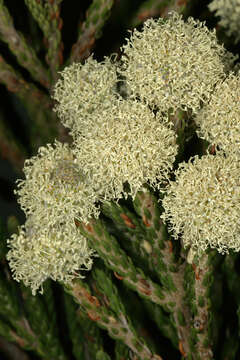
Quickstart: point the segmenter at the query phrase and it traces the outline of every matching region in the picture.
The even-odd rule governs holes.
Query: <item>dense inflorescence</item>
[[[46,226],[68,219],[72,221],[76,219],[87,222],[88,218],[93,214],[98,217],[98,210],[95,205],[96,198],[96,194],[92,188],[90,179],[84,175],[82,170],[77,163],[70,146],[56,141],[54,146],[49,144],[45,147],[40,148],[38,154],[25,162],[24,170],[25,179],[18,182],[18,188],[16,193],[19,197],[18,200],[26,215],[37,214],[38,222]]]
[[[121,198],[123,194],[127,197],[129,195],[135,196],[136,192],[143,188],[143,184],[147,182],[157,187],[160,181],[166,178],[171,169],[177,153],[176,135],[168,123],[167,117],[161,114],[154,115],[147,106],[137,101],[126,100],[122,100],[112,105],[111,111],[105,110],[100,111],[92,118],[96,126],[84,137],[77,137],[74,149],[77,161],[87,174],[93,178],[95,186],[97,186],[104,199],[117,199]],[[130,192],[124,192],[124,185],[127,181],[130,186]]]
[[[92,122],[92,113],[93,113],[102,109],[107,109],[110,111],[112,104],[115,100],[117,92],[116,91],[117,77],[116,68],[113,62],[107,57],[101,64],[95,60],[90,56],[83,65],[79,63],[74,63],[63,70],[60,78],[55,85],[53,93],[53,99],[56,100],[56,105],[54,110],[56,111],[64,126],[69,127],[71,132],[79,132],[86,131],[86,127]]]
[[[7,259],[12,270],[14,279],[18,281],[23,281],[24,285],[31,287],[34,296],[37,290],[42,288],[44,281],[49,278],[67,283],[77,277],[84,278],[84,276],[80,274],[79,270],[90,270],[93,262],[92,257],[96,255],[94,251],[87,246],[87,241],[79,232],[75,225],[70,222],[63,224],[55,224],[55,226],[46,228],[41,226],[41,223],[38,224],[34,216],[29,217],[24,226],[20,226],[18,234],[13,234],[11,238],[8,242],[10,249],[7,255]]]
[[[217,85],[209,103],[203,107],[196,117],[196,122],[199,127],[197,131],[198,135],[213,144],[217,145],[227,153],[231,153],[235,152],[240,154],[240,108],[239,104],[240,94],[240,73],[236,76],[231,73],[228,78],[218,84]]]
[[[205,155],[201,158],[197,157],[190,159],[188,163],[181,163],[175,173],[176,177],[176,181],[170,182],[166,195],[163,200],[163,206],[165,210],[162,216],[162,219],[169,222],[169,227],[173,231],[173,235],[176,239],[180,236],[185,247],[191,246],[199,254],[207,249],[208,247],[215,248],[221,253],[228,252],[229,248],[236,251],[240,251],[240,224],[239,220],[240,208],[240,182],[239,178],[240,166],[239,158],[235,155],[226,157],[219,153],[215,156],[209,154]]]
[[[199,110],[202,102],[206,103],[209,99],[216,83],[226,76],[224,72],[226,63],[226,57],[230,58],[223,46],[218,43],[215,32],[208,29],[204,24],[192,18],[188,18],[187,22],[184,22],[181,16],[173,12],[167,20],[161,18],[156,20],[150,19],[145,22],[142,31],[134,30],[127,42],[123,47],[123,55],[122,59],[123,65],[122,75],[124,76],[133,96],[137,96],[152,106],[163,111],[182,109],[190,109],[195,113]]]

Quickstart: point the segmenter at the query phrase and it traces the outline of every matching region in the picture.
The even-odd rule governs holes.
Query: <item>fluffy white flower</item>
[[[72,150],[68,145],[56,141],[54,146],[49,144],[45,147],[41,147],[37,155],[25,161],[24,169],[25,179],[18,181],[18,189],[16,192],[19,197],[18,201],[27,215],[30,215],[34,213],[38,214],[38,221],[42,224],[50,225],[56,222],[76,219],[87,222],[89,217],[93,216],[97,217],[99,212],[95,205],[96,195],[93,189],[89,178],[85,176],[74,158]]]
[[[134,197],[137,191],[148,181],[153,185],[157,185],[157,183],[166,177],[173,164],[177,151],[176,136],[174,131],[170,128],[167,117],[159,113],[156,115],[145,105],[136,101],[124,100],[120,100],[116,103],[112,104],[111,111],[107,110],[100,111],[92,118],[95,125],[88,133],[82,137],[76,135],[74,151],[78,162],[80,166],[92,179],[99,193],[107,199],[121,198],[123,194],[127,196],[128,193],[124,191],[124,183],[127,182],[130,186],[130,194]]]
[[[227,153],[237,152],[240,156],[240,73],[236,76],[232,74],[224,81],[219,83],[216,87],[209,103],[203,107],[196,117],[196,122],[199,127],[197,132],[200,137],[205,139],[211,143],[217,145]]]
[[[68,223],[48,228],[43,227],[41,223],[37,225],[36,221],[31,215],[24,226],[19,227],[19,234],[13,234],[8,241],[8,245],[10,249],[7,255],[7,258],[15,280],[22,281],[25,285],[31,287],[34,296],[37,290],[42,287],[43,282],[48,278],[67,283],[71,282],[75,277],[85,278],[78,270],[90,270],[92,265],[92,257],[96,256],[95,252],[88,247],[86,239],[81,235],[74,224]]]
[[[216,248],[220,253],[228,252],[229,248],[235,251],[240,251],[240,165],[239,158],[235,156],[224,157],[220,152],[217,156],[206,155],[201,158],[196,157],[187,163],[181,163],[176,173],[176,181],[171,182],[162,203],[165,211],[161,217],[165,222],[168,221],[174,237],[181,236],[183,243],[185,247],[190,246],[195,251],[200,253],[208,248],[206,247]]]
[[[78,63],[74,63],[66,68],[60,73],[61,77],[57,82],[54,88],[53,97],[57,102],[54,110],[56,111],[64,126],[68,127],[71,129],[80,129],[83,123],[91,121],[91,114],[102,108],[110,108],[112,103],[116,95],[115,89],[117,81],[117,77],[115,65],[113,63],[108,57],[103,62],[99,63],[91,57],[89,57],[84,64]]]
[[[189,108],[195,113],[200,109],[201,102],[207,102],[216,83],[225,76],[224,72],[226,63],[231,62],[231,58],[222,45],[218,44],[215,32],[210,30],[201,22],[192,18],[188,18],[187,22],[184,22],[181,16],[173,12],[167,20],[161,18],[156,20],[150,19],[145,22],[142,31],[134,30],[127,42],[123,47],[124,52],[122,57],[123,65],[123,69],[122,73],[125,78],[128,85],[132,92],[133,96],[137,96],[151,105],[163,111],[181,109],[185,110]]]

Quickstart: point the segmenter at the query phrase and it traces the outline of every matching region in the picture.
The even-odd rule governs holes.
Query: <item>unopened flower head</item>
[[[181,163],[176,173],[176,181],[170,183],[167,193],[163,200],[163,206],[165,211],[161,217],[165,222],[168,221],[170,228],[173,232],[173,236],[177,239],[180,234],[185,247],[189,246],[195,251],[200,254],[207,249],[207,247],[215,248],[221,253],[228,253],[229,249],[236,251],[240,251],[240,180],[239,176],[240,170],[240,163],[238,158],[234,155],[231,157],[225,157],[219,152],[217,156],[210,155],[206,155],[201,158],[196,157],[187,163]]]
[[[56,221],[61,221],[67,219],[76,219],[87,222],[87,219],[92,216],[97,217],[99,212],[95,205],[96,197],[89,178],[83,174],[77,163],[72,151],[68,144],[63,144],[56,141],[54,146],[49,144],[45,147],[41,147],[37,155],[27,160],[24,167],[25,179],[18,182],[18,189],[16,192],[19,196],[18,200],[22,208],[28,216],[36,212],[39,217],[39,222],[50,224]]]
[[[123,74],[132,92],[133,96],[138,96],[152,106],[158,108],[163,111],[181,109],[185,110],[189,108],[196,113],[200,107],[201,102],[207,102],[215,85],[224,75],[226,56],[226,52],[221,44],[219,45],[214,31],[210,31],[204,24],[192,18],[188,18],[187,23],[183,21],[181,16],[173,12],[167,20],[161,18],[156,20],[150,19],[145,22],[142,31],[134,30],[126,45],[123,46],[124,53],[122,58],[123,62]],[[229,56],[227,56],[229,62]]]
[[[25,225],[19,228],[19,234],[13,234],[8,241],[8,245],[10,249],[7,255],[7,258],[15,280],[22,281],[26,286],[30,286],[34,296],[39,288],[42,290],[42,285],[45,280],[50,278],[56,281],[62,281],[66,283],[70,282],[75,278],[85,278],[78,270],[90,270],[93,262],[92,257],[96,256],[95,252],[88,247],[87,241],[79,232],[75,225],[70,223],[64,224],[50,228],[45,228],[35,222],[37,219],[33,220],[34,216],[30,216]]]
[[[110,59],[106,58],[103,62],[99,63],[90,56],[83,65],[80,63],[74,63],[66,68],[60,73],[61,77],[57,82],[54,89],[53,97],[57,102],[54,110],[56,111],[64,126],[71,128],[81,128],[82,122],[86,122],[91,120],[91,114],[95,111],[104,107],[108,108],[114,100],[117,77],[115,66]]]
[[[147,106],[137,101],[125,100],[119,100],[118,103],[112,104],[111,111],[103,110],[96,115],[95,127],[85,136],[76,138],[75,145],[75,149],[77,161],[87,174],[91,174],[94,183],[99,189],[104,199],[117,199],[127,195],[128,193],[124,192],[124,183],[128,182],[130,186],[131,190],[129,194],[134,197],[137,191],[148,181],[151,185],[155,185],[164,178],[172,167],[177,152],[176,137],[175,132],[170,127],[167,118],[159,113],[155,116]],[[97,122],[97,118],[101,118],[101,122]]]
[[[240,0],[213,0],[208,6],[211,11],[215,11],[215,15],[219,17],[220,17],[220,19],[219,24],[225,28],[226,28],[226,32],[228,36],[234,35],[236,43],[240,40]]]
[[[237,152],[240,156],[240,73],[236,76],[231,73],[226,80],[218,84],[215,89],[210,101],[207,105],[203,107],[196,117],[196,122],[199,127],[197,132],[200,137],[205,139],[211,143],[217,145],[227,153]]]

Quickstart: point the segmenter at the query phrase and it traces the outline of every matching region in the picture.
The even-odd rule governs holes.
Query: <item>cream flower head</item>
[[[58,281],[62,281],[66,283],[70,282],[75,278],[85,278],[79,272],[79,270],[90,270],[92,265],[92,257],[96,256],[95,252],[88,248],[87,241],[79,232],[74,223],[68,222],[65,224],[57,225],[48,228],[36,223],[37,219],[34,219],[34,216],[30,216],[26,222],[25,226],[19,227],[19,234],[13,234],[8,241],[8,246],[10,249],[7,255],[7,259],[10,267],[13,273],[13,278],[17,281],[23,281],[24,285],[31,287],[34,296],[38,289],[42,289],[43,282],[48,278]]]
[[[235,156],[224,157],[223,154],[218,153],[218,156],[206,155],[201,158],[196,157],[192,159],[187,163],[181,163],[176,172],[176,181],[170,183],[162,203],[165,210],[161,217],[166,222],[167,220],[176,240],[180,235],[185,247],[190,247],[199,254],[207,249],[207,247],[215,248],[221,253],[227,253],[231,249],[238,252],[240,249],[240,165],[239,159]]]
[[[74,149],[75,155],[80,166],[88,175],[92,177],[95,187],[98,187],[98,193],[106,199],[118,199],[129,194],[134,197],[137,191],[142,188],[143,184],[149,181],[151,185],[157,185],[158,181],[163,180],[171,169],[177,153],[176,134],[170,127],[167,117],[159,113],[156,115],[145,105],[137,101],[125,100],[120,100],[111,106],[111,111],[103,109],[93,116],[93,122],[95,125],[88,134],[83,137],[76,137],[74,145]],[[125,192],[124,185],[127,181],[130,186],[130,192]]]
[[[215,11],[216,13],[215,15],[220,17],[220,21],[219,24],[225,28],[228,36],[232,36],[231,35],[235,36],[235,42],[238,42],[240,39],[240,0],[213,0],[208,6],[210,10],[211,11]]]
[[[102,108],[109,108],[114,100],[116,94],[115,89],[117,82],[117,77],[115,65],[108,57],[103,62],[99,63],[90,56],[84,64],[78,63],[74,63],[66,68],[60,73],[61,77],[57,82],[54,88],[52,99],[56,100],[55,110],[60,118],[63,125],[70,128],[70,129],[81,128],[81,123],[86,122],[91,120],[91,114]]]
[[[134,30],[127,42],[123,47],[124,52],[122,57],[123,67],[122,73],[131,91],[133,96],[137,96],[152,106],[158,108],[162,111],[175,110],[180,109],[185,110],[189,108],[195,113],[199,110],[201,103],[208,101],[216,83],[226,75],[224,74],[226,57],[228,64],[230,60],[229,56],[223,46],[218,44],[215,32],[210,30],[201,22],[192,18],[188,18],[187,22],[184,22],[181,16],[173,11],[168,19],[150,19],[145,22],[142,31]]]
[[[216,87],[209,103],[203,107],[196,117],[196,124],[200,127],[197,131],[198,136],[205,139],[211,143],[217,145],[227,153],[237,152],[240,156],[240,73],[236,76],[231,73],[228,78],[218,84]]]
[[[68,144],[63,144],[55,140],[55,146],[49,144],[45,147],[40,147],[37,155],[25,161],[24,169],[25,179],[18,181],[18,189],[14,192],[19,196],[18,201],[27,215],[37,213],[39,223],[49,225],[61,221],[77,219],[81,221],[87,222],[90,216],[98,217],[99,212],[95,205],[96,195],[91,185],[91,180],[85,175],[76,162],[72,150]]]

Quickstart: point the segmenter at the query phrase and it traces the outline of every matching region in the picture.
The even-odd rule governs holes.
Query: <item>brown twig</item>
[[[97,38],[100,36],[102,27],[103,27],[110,13],[110,11],[114,3],[114,0],[93,0],[93,1],[88,10],[86,16],[86,21],[81,24],[77,41],[73,46],[71,51],[70,60],[69,58],[70,63],[75,62],[80,62],[85,59],[89,56]]]
[[[48,96],[46,95],[34,85],[25,81],[20,74],[15,71],[12,66],[6,63],[2,56],[0,54],[0,82],[6,85],[7,89],[12,92],[17,93],[21,97],[25,98],[26,94],[31,95],[33,101],[39,103],[43,107],[47,109],[51,109],[52,103]]]

